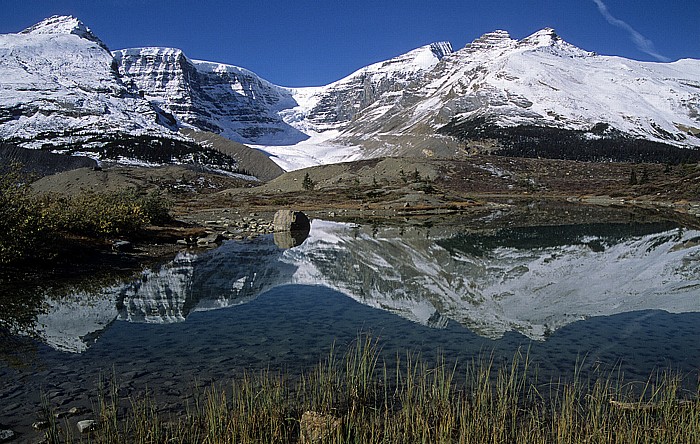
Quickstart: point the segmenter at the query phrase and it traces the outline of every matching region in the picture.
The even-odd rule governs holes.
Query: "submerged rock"
[[[82,420],[77,422],[77,427],[80,433],[86,433],[95,429],[96,427],[96,421],[94,420]]]
[[[49,425],[50,425],[48,421],[37,421],[33,423],[32,424],[32,428],[34,428],[36,430],[43,430],[49,427]]]
[[[223,238],[219,233],[212,233],[208,235],[197,239],[197,244],[200,245],[206,245],[215,244],[220,242],[224,239]]]
[[[131,242],[124,240],[118,240],[113,242],[112,247],[113,250],[119,252],[129,252],[134,250],[133,245]]]
[[[15,437],[15,432],[9,429],[0,429],[0,443],[3,442],[9,441]]]

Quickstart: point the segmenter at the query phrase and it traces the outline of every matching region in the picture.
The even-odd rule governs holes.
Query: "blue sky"
[[[341,1],[327,0],[211,0],[188,1],[178,0],[0,0],[0,33],[17,32],[53,14],[69,14],[78,17],[112,49],[142,46],[168,46],[182,49],[190,58],[222,62],[247,68],[274,83],[286,86],[312,86],[330,83],[365,65],[389,58],[434,41],[448,40],[456,50],[484,33],[497,29],[505,29],[515,38],[522,38],[544,27],[553,27],[567,41],[584,49],[607,55],[618,55],[638,60],[667,61],[682,58],[700,58],[700,0],[673,0],[669,2],[638,0],[518,0],[465,1],[417,0],[392,1],[372,0]]]

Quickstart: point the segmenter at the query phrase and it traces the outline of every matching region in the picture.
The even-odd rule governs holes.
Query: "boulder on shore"
[[[310,220],[303,212],[288,210],[279,210],[274,214],[273,225],[274,232],[299,231],[310,231]]]

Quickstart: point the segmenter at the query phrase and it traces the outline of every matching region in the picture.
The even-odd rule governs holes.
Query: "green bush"
[[[46,239],[51,231],[51,225],[49,219],[38,201],[31,196],[29,187],[26,178],[20,172],[19,167],[11,167],[0,174],[0,263],[5,264],[21,261],[37,255],[36,250],[41,240]]]
[[[133,234],[141,229],[147,224],[159,224],[171,220],[168,212],[169,204],[160,194],[156,192],[143,196],[132,190],[125,191],[96,193],[92,192],[85,192],[71,198],[53,198],[49,200],[50,212],[56,219],[57,226],[62,230],[72,233],[90,236],[105,237],[127,235]]]
[[[93,237],[121,236],[134,234],[148,224],[162,224],[172,220],[169,213],[170,203],[159,192],[155,191],[148,194],[139,194],[132,190],[99,193],[85,192],[72,197],[58,196],[54,195],[39,199],[32,195],[28,178],[20,172],[20,166],[11,166],[0,170],[0,264],[7,264],[19,262],[35,257],[44,257],[52,255],[46,241],[54,238],[62,232]]]
[[[156,225],[163,224],[172,221],[172,217],[169,212],[169,210],[173,203],[164,198],[159,191],[154,191],[138,199],[148,219],[149,223]]]

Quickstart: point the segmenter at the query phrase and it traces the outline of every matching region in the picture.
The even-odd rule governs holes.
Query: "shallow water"
[[[295,374],[307,370],[328,354],[333,344],[341,353],[363,331],[378,337],[387,361],[414,351],[431,361],[440,352],[448,361],[469,362],[475,357],[492,355],[496,364],[508,362],[518,350],[527,351],[542,380],[571,377],[577,364],[584,372],[597,369],[622,371],[626,379],[644,381],[655,370],[670,368],[697,382],[700,360],[700,232],[666,224],[601,224],[473,230],[458,227],[367,227],[316,220],[306,241],[292,249],[279,248],[271,236],[244,243],[230,242],[204,253],[182,253],[171,262],[144,272],[135,279],[91,290],[72,290],[42,295],[42,306],[31,307],[30,325],[5,316],[0,342],[0,425],[23,431],[36,419],[42,391],[55,406],[92,406],[98,378],[116,376],[124,396],[136,396],[150,390],[171,410],[179,410],[195,387],[226,380],[247,370],[280,369]]]

